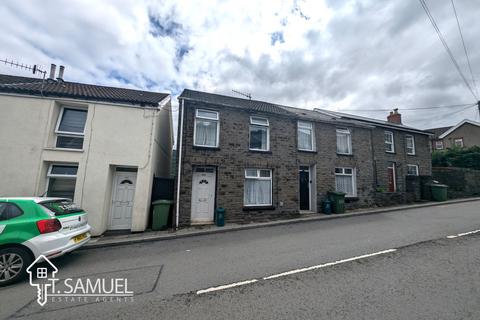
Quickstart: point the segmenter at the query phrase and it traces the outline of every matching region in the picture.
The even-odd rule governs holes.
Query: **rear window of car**
[[[58,216],[59,215],[69,214],[73,213],[82,212],[84,210],[70,200],[51,200],[53,201],[49,201],[41,202],[40,204],[54,213]]]

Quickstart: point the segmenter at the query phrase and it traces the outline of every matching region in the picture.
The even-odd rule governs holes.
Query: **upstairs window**
[[[346,197],[356,197],[356,184],[355,169],[351,168],[347,168],[337,167],[335,169],[335,173],[336,191],[342,192],[346,193]]]
[[[352,154],[351,138],[351,134],[349,130],[347,129],[337,129],[336,131],[337,143],[337,153],[340,154],[345,154],[349,155]]]
[[[418,165],[414,165],[408,164],[407,167],[407,175],[412,176],[418,176]]]
[[[265,118],[255,117],[251,116],[250,119],[249,136],[250,134],[249,141],[249,150],[265,151],[269,151],[269,121]]]
[[[272,171],[268,169],[246,169],[245,172],[244,202],[244,206],[268,206],[272,205]]]
[[[443,141],[444,140],[436,140],[435,143],[435,149],[438,150],[442,150],[444,148]]]
[[[386,152],[393,153],[395,152],[394,143],[394,137],[393,133],[394,132],[386,131],[384,133],[385,144],[385,148]]]
[[[454,138],[454,143],[455,147],[459,147],[462,148],[464,147],[463,138],[456,138],[455,140]]]
[[[313,124],[310,122],[298,121],[297,125],[298,129],[298,134],[297,132],[298,140],[298,148],[299,150],[308,151],[315,151],[315,139],[314,135]]]
[[[86,120],[87,116],[87,109],[79,109],[66,107],[62,107],[58,120],[57,125],[55,132],[57,136],[56,139],[56,148],[77,149],[82,149],[83,147]]]
[[[414,136],[410,135],[406,135],[406,150],[408,155],[415,155],[415,145]]]
[[[48,180],[47,185],[48,187],[47,192],[47,196],[52,197],[67,198],[73,200],[75,191],[75,187],[78,168],[78,165],[56,164],[52,164],[49,168],[47,175]]]
[[[198,109],[197,108],[196,112],[194,132],[194,146],[211,147],[218,147],[219,133],[219,113],[215,111]]]

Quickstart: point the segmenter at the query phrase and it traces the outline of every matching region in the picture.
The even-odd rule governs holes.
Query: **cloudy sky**
[[[176,98],[183,88],[188,88],[232,95],[232,89],[253,94],[253,98],[303,108],[317,107],[384,119],[391,107],[399,107],[405,123],[422,129],[453,124],[465,118],[479,120],[476,108],[465,106],[477,102],[452,63],[419,2],[415,0],[382,1],[378,0],[246,1],[150,1],[146,0],[104,1],[33,1],[3,0],[0,4],[0,26],[2,31],[0,57],[48,67],[52,63],[66,66],[65,80],[144,89],[171,93]],[[480,18],[480,2],[476,0],[456,0],[455,4],[474,76],[480,90]],[[467,80],[473,84],[450,0],[426,0],[429,8]],[[0,65],[0,73],[29,75],[23,71]],[[408,110],[446,105],[463,105],[446,108]]]

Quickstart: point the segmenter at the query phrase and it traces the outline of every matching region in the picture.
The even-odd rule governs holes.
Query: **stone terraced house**
[[[219,207],[226,208],[225,218],[227,222],[243,223],[281,218],[320,211],[320,204],[329,191],[341,191],[346,193],[347,206],[351,208],[372,206],[379,202],[407,202],[406,175],[431,175],[429,133],[402,125],[401,116],[396,110],[391,112],[387,122],[318,109],[308,110],[284,106],[265,102],[194,91],[186,89],[179,97],[180,106],[178,144],[175,221],[178,226],[213,223],[215,209]]]

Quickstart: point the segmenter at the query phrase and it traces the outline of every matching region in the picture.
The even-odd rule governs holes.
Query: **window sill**
[[[396,155],[395,154],[397,153],[394,151],[385,151],[385,153],[390,154]]]
[[[263,150],[249,149],[249,152],[258,153],[268,154],[272,154],[272,151],[268,150]]]
[[[44,150],[53,151],[58,151],[73,152],[82,153],[86,150],[82,149],[78,149],[62,148],[50,147],[46,147],[42,149]]]
[[[411,154],[407,153],[407,156],[416,156],[416,154],[415,153]]]
[[[315,154],[318,152],[315,150],[311,150],[298,149],[297,148],[298,152],[306,153],[310,153]]]
[[[203,146],[199,146],[193,145],[192,147],[193,149],[202,150],[208,150],[217,151],[221,149],[218,147],[213,147]]]
[[[337,153],[339,152],[336,153],[338,157],[339,156],[353,157],[353,153]]]
[[[244,211],[256,211],[271,210],[275,210],[275,206],[271,205],[269,206],[245,206],[241,209]]]

